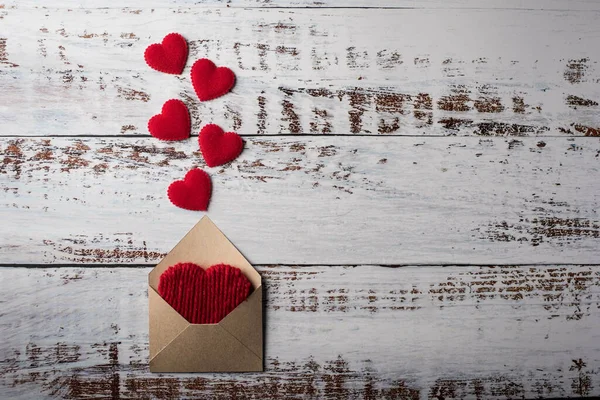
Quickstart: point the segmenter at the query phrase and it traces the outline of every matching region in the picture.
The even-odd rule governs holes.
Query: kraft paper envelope
[[[149,316],[150,372],[236,372],[263,371],[262,285],[260,275],[206,215],[184,237],[149,274]],[[191,324],[176,311],[159,295],[157,290],[160,276],[167,268],[180,262],[192,262],[206,268],[215,264],[224,263],[239,268],[252,284],[253,290],[248,298],[217,324]]]

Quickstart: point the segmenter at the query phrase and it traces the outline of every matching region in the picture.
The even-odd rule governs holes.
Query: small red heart
[[[210,177],[206,172],[200,169],[194,168],[185,175],[184,180],[173,181],[168,188],[168,196],[171,202],[176,206],[184,209],[196,211],[206,211],[208,207],[209,201],[211,196],[212,188]]]
[[[207,124],[201,131],[199,135],[199,141],[200,149],[206,162],[209,167],[213,167],[225,164],[233,160],[239,156],[243,149],[244,144],[242,139],[237,133],[231,132],[225,132],[218,126],[214,124]]]
[[[181,74],[185,66],[188,55],[188,48],[186,40],[179,34],[175,33],[171,33],[163,38],[162,43],[158,43],[152,44],[146,48],[144,55],[146,63],[152,68],[158,71],[170,74]]]
[[[171,99],[164,103],[162,107],[161,113],[154,116],[148,121],[148,130],[152,136],[161,140],[172,141],[182,140],[188,138],[190,134],[191,124],[189,113],[185,103],[177,99]]]
[[[216,324],[247,298],[252,288],[250,281],[244,276],[240,269],[224,264],[214,265],[205,270],[201,267],[193,263],[178,263],[161,274],[158,287],[158,293],[167,303],[189,322],[193,324]]]
[[[229,92],[235,83],[235,75],[229,68],[223,67],[217,68],[213,62],[207,59],[200,59],[193,64],[191,71],[191,80],[195,91],[200,101],[205,101],[217,98]]]

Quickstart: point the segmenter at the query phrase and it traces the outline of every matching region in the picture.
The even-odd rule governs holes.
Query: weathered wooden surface
[[[163,0],[128,0],[120,1],[117,6],[107,3],[100,3],[96,0],[53,0],[50,7],[87,8],[114,8],[118,9],[135,7],[139,8],[162,7],[224,7],[265,8],[274,7],[347,8],[357,7],[362,8],[404,8],[463,9],[467,8],[490,9],[513,9],[554,11],[563,10],[579,10],[584,11],[600,9],[600,4],[594,0],[440,0]],[[4,7],[26,7],[45,8],[38,0],[3,0]]]
[[[209,215],[253,263],[349,264],[462,263],[594,263],[600,258],[600,141],[596,138],[519,138],[310,137],[249,137],[241,157],[226,167],[209,169],[215,189],[209,208]],[[205,167],[194,139],[179,143],[162,143],[144,138],[3,138],[0,142],[0,216],[5,234],[0,239],[0,257],[3,263],[156,263],[202,215],[177,209],[165,198],[168,185],[194,166]]]
[[[47,5],[33,0],[0,0],[0,283],[0,399],[158,398],[497,399],[600,395],[600,215],[600,68],[600,2],[583,0],[128,0],[112,4],[95,0],[56,0]],[[265,280],[266,370],[263,374],[152,375],[148,372],[146,273],[179,239],[202,215],[171,207],[165,195],[168,184],[194,166],[204,167],[195,138],[182,143],[161,143],[147,136],[146,121],[171,97],[182,98],[191,108],[195,131],[210,121],[245,135],[246,151],[231,165],[210,170],[215,188],[209,215],[257,267]],[[188,80],[189,66],[202,56],[233,68],[239,80],[231,94],[208,103],[198,103]],[[183,77],[166,76],[149,69],[141,58],[145,47],[173,30],[188,37],[191,55]]]
[[[486,9],[272,9],[145,7],[140,9],[102,8],[32,8],[20,7],[0,9],[0,86],[4,94],[0,100],[0,124],[3,136],[147,135],[146,123],[169,97],[181,98],[191,107],[195,133],[203,123],[213,122],[245,134],[326,134],[558,136],[600,136],[600,71],[596,65],[600,58],[598,12]],[[212,102],[198,103],[187,76],[194,60],[205,56],[233,68],[239,79],[232,93]],[[181,78],[158,73],[145,66],[142,55],[145,47],[175,29],[189,39],[191,53],[188,67]],[[598,7],[598,2],[578,3]]]
[[[439,267],[433,266],[390,268],[375,266],[340,267],[318,266],[310,267],[262,266],[260,270],[266,287],[266,373],[256,374],[153,375],[148,372],[146,279],[150,268],[5,268],[0,341],[0,384],[4,399],[52,397],[75,399],[98,397],[115,399],[225,398],[285,399],[294,398],[363,399],[432,399],[469,398],[492,399],[597,395],[600,382],[598,343],[600,339],[600,266]]]

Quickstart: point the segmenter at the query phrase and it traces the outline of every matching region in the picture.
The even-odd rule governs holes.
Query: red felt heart
[[[206,270],[193,263],[179,263],[170,267],[161,274],[158,287],[158,294],[174,309],[189,322],[193,324],[216,324],[247,298],[251,291],[252,286],[250,282],[243,274],[240,269],[224,264],[213,265]]]
[[[164,37],[161,44],[155,43],[147,47],[144,54],[145,61],[150,67],[158,71],[171,74],[181,74],[185,66],[188,55],[188,47],[185,38],[179,34],[175,33],[171,33]]]
[[[148,129],[151,135],[161,140],[172,141],[182,140],[189,137],[191,126],[190,116],[186,106],[181,100],[171,99],[164,103],[161,113],[154,116],[148,121]]]
[[[235,83],[235,75],[229,68],[223,67],[217,68],[213,62],[207,59],[200,59],[193,64],[191,71],[191,80],[195,91],[200,101],[205,101],[217,98],[229,92]]]
[[[168,196],[171,202],[176,206],[184,209],[196,211],[206,211],[210,200],[212,188],[210,177],[207,173],[200,169],[194,168],[185,175],[184,180],[173,181],[168,188]]]
[[[225,132],[218,126],[214,124],[207,124],[201,131],[199,135],[199,141],[200,149],[206,162],[209,167],[219,166],[227,163],[237,158],[242,151],[244,144],[242,139],[237,133],[231,132]]]

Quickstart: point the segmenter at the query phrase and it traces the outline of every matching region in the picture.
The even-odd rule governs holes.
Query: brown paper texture
[[[149,274],[149,318],[150,372],[228,372],[263,371],[262,283],[260,275],[208,217],[204,216]],[[160,275],[169,267],[180,262],[192,262],[206,268],[219,263],[225,263],[239,268],[252,284],[254,290],[247,299],[217,324],[191,324],[161,298],[157,291]]]

